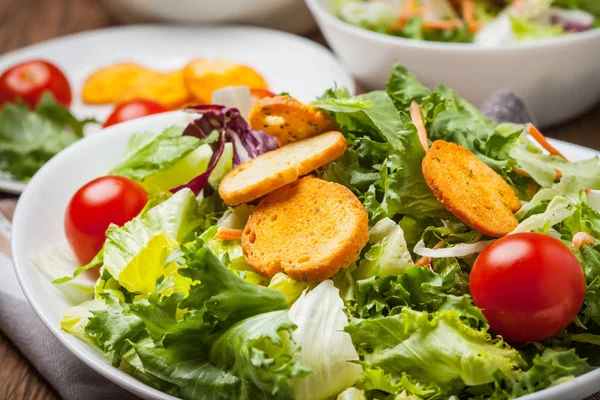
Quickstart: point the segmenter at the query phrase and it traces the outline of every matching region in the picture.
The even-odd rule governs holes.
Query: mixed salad
[[[152,387],[183,399],[511,399],[565,382],[600,366],[600,214],[594,189],[600,189],[600,159],[568,162],[533,126],[493,122],[447,87],[425,88],[401,65],[395,65],[386,89],[352,97],[345,89],[331,89],[307,106],[285,95],[258,101],[250,111],[235,108],[250,96],[246,88],[229,88],[219,96],[225,104],[191,108],[196,118],[187,126],[173,126],[160,133],[133,134],[124,160],[106,175],[87,183],[73,196],[64,219],[67,242],[34,255],[31,260],[74,302],[61,321],[62,329],[103,352],[112,364]],[[278,173],[292,165],[305,168],[309,163],[314,170],[302,174]],[[299,258],[274,260],[283,248]],[[318,132],[334,123],[339,132]]]
[[[354,25],[377,32],[412,39],[445,42],[462,42],[475,43],[488,46],[499,46],[524,41],[546,39],[589,30],[600,26],[600,3],[595,0],[334,0],[334,9],[339,18]]]

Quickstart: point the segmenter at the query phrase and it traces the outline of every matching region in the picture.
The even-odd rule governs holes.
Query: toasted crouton
[[[267,85],[263,77],[258,72],[251,68],[226,59],[222,59],[206,60],[201,58],[197,58],[188,63],[184,69],[183,74],[187,87],[197,101],[207,104],[210,104],[213,91],[230,86],[246,86],[252,88],[263,89],[267,89]]]
[[[159,78],[163,76],[163,74],[132,63],[119,63],[104,68],[98,69],[85,80],[81,94],[83,101],[88,104],[107,104],[120,102],[124,92],[131,88],[136,86],[143,87]]]
[[[181,107],[181,105],[189,101],[191,96],[185,84],[182,70],[177,70],[172,72],[161,75],[144,85],[139,85],[129,88],[122,93],[120,100],[123,102],[138,99],[146,99],[158,102],[171,109],[176,109]]]
[[[284,272],[297,281],[322,281],[336,274],[340,268],[345,268],[355,261],[368,239],[368,215],[363,205],[351,191],[342,185],[307,176],[271,193],[262,200],[248,220],[242,235],[242,248],[248,264],[258,273],[269,278],[280,272]]]
[[[467,149],[456,144],[438,140],[431,147],[423,159],[422,166],[425,179],[430,188],[440,202],[461,221],[479,231],[491,236],[503,236],[515,229],[519,223],[513,213],[520,209],[521,205],[512,188],[494,171],[475,156]]]
[[[232,171],[224,178],[219,187],[219,193],[224,202],[230,205],[234,205],[254,200],[274,190],[293,182],[302,176],[340,157],[347,150],[347,143],[341,132],[329,132],[320,135],[302,140],[263,154],[241,165]]]
[[[273,97],[265,97],[256,102],[251,111],[249,117],[250,124],[254,130],[263,130],[270,135],[276,137],[281,146],[294,142],[307,137],[317,135],[321,133],[339,129],[336,122],[326,113],[318,109],[314,106],[304,104],[288,96],[277,96]]]

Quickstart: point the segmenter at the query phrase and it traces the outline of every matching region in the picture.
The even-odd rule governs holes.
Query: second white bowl
[[[550,126],[572,118],[591,108],[600,101],[600,29],[556,38],[495,48],[485,48],[473,44],[428,42],[401,38],[373,32],[345,23],[332,14],[331,0],[305,0],[329,44],[365,89],[383,88],[389,76],[390,69],[394,62],[399,61],[415,74],[420,81],[431,87],[443,82],[479,107],[497,88],[509,88],[524,100],[532,110],[539,125]]]

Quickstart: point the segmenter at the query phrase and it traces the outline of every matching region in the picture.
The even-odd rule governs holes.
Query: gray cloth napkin
[[[0,328],[12,341],[65,400],[94,399],[92,400],[136,399],[137,397],[112,383],[88,367],[71,354],[51,333],[38,318],[24,298],[13,270],[11,260],[1,252],[3,239],[10,239],[10,223],[2,214],[0,209],[0,283]],[[517,123],[534,122],[533,117],[526,105],[515,95],[507,90],[498,90],[482,108],[482,112],[489,118],[498,122],[513,122]],[[600,400],[600,394],[596,394],[585,400]]]

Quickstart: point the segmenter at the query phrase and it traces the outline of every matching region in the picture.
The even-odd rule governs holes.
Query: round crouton
[[[503,178],[475,156],[467,149],[456,144],[439,140],[434,142],[424,157],[422,164],[423,173],[427,184],[440,202],[461,221],[477,230],[490,236],[504,236],[516,228],[518,222],[513,213],[520,209],[521,205],[512,188],[505,182]]]
[[[340,268],[345,268],[355,261],[368,239],[368,215],[362,204],[352,192],[342,185],[307,176],[271,193],[263,199],[249,219],[242,234],[242,249],[248,263],[257,273],[270,278],[280,271],[299,281],[322,281],[336,274]]]
[[[257,199],[272,191],[292,182],[314,170],[340,157],[347,150],[347,143],[343,135],[339,132],[330,132],[302,140],[263,154],[242,164],[232,171],[224,178],[219,187],[219,193],[224,202],[231,206]]]
[[[281,146],[294,142],[307,137],[317,135],[321,133],[339,129],[337,123],[326,113],[318,109],[314,106],[304,104],[295,99],[288,96],[263,97],[252,107],[249,117],[249,122],[253,129],[265,131],[269,135],[276,137]]]

